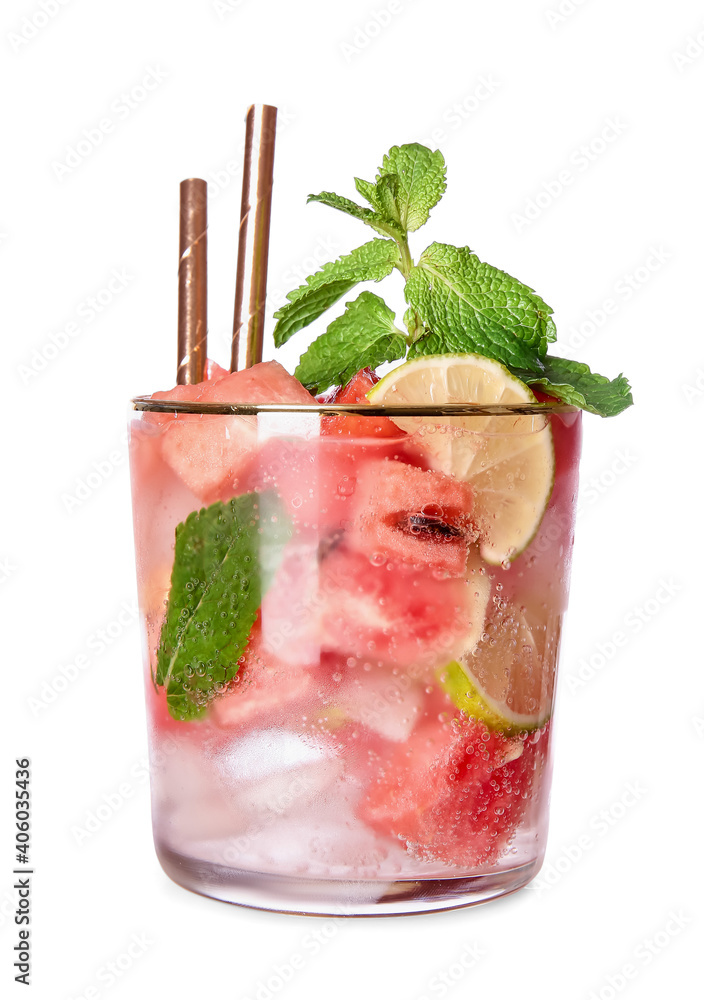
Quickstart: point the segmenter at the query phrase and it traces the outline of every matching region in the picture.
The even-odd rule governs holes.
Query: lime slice
[[[392,418],[399,427],[413,436],[434,469],[471,483],[475,492],[474,514],[480,537],[480,552],[485,561],[495,565],[509,562],[526,548],[537,530],[551,494],[554,476],[554,454],[548,416],[541,414],[522,415],[411,417]],[[496,405],[536,403],[536,399],[530,389],[498,362],[475,354],[418,357],[396,368],[378,382],[367,396],[373,404],[410,405],[461,403]]]
[[[559,618],[530,627],[521,610],[499,602],[486,624],[484,634],[472,652],[451,663],[439,672],[440,683],[454,703],[469,716],[482,721],[490,728],[509,734],[537,729],[543,726],[550,716],[552,706],[559,634]]]

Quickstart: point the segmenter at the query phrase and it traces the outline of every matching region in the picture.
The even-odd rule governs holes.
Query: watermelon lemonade
[[[207,381],[138,400],[130,433],[140,602],[145,632],[155,840],[163,867],[177,882],[219,898],[305,912],[405,912],[459,905],[514,889],[536,873],[544,850],[550,767],[550,724],[560,628],[566,604],[580,434],[579,410],[541,404],[500,366],[481,357],[446,357],[406,364],[381,381],[367,369],[322,403],[274,361],[231,375],[211,365]],[[478,374],[484,386],[485,407],[454,403],[447,387]],[[406,401],[417,396],[417,377],[444,385],[449,404],[442,412]]]
[[[307,913],[405,913],[462,906],[524,886],[540,867],[546,842],[555,677],[571,560],[582,410],[612,417],[633,403],[624,375],[611,380],[547,350],[557,337],[551,308],[533,289],[464,248],[433,242],[414,260],[408,241],[445,193],[445,162],[441,152],[413,143],[390,148],[372,182],[355,176],[354,186],[369,208],[327,190],[308,199],[343,212],[375,231],[374,238],[311,274],[275,314],[274,347],[282,346],[358,285],[401,275],[406,307],[402,322],[381,296],[363,289],[305,349],[292,376],[275,360],[230,373],[210,362],[205,379],[133,401],[131,451],[138,578],[144,633],[155,841],[164,870],[180,885],[232,902]]]

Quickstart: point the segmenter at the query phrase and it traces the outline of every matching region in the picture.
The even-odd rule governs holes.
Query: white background
[[[11,995],[27,995],[13,981],[12,800],[15,756],[32,756],[34,781],[33,996],[49,1000],[84,997],[312,998],[490,996],[581,998],[697,996],[701,988],[704,695],[701,680],[701,444],[704,374],[701,314],[703,15],[697,0],[509,0],[479,3],[456,0],[230,0],[43,0],[10,0],[1,12],[3,123],[0,271],[2,275],[3,529],[0,545],[5,687],[0,854],[0,975]],[[334,922],[246,910],[196,897],[168,882],[153,854],[144,768],[145,732],[124,431],[129,396],[174,384],[179,180],[195,174],[210,181],[210,354],[228,364],[244,112],[253,100],[280,107],[269,288],[275,303],[299,280],[290,271],[345,252],[371,236],[358,223],[304,199],[322,188],[353,196],[352,175],[370,178],[389,145],[413,140],[441,146],[448,163],[448,193],[412,246],[417,254],[432,239],[464,245],[537,289],[555,310],[561,351],[612,377],[624,370],[633,383],[636,406],[616,419],[586,416],[581,509],[558,704],[552,820],[546,867],[532,887],[490,905],[426,916]],[[305,964],[285,985],[276,978],[298,952]],[[77,166],[60,169],[81,142]],[[124,970],[111,982],[110,961]]]

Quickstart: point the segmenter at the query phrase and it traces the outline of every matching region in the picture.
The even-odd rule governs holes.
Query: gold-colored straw
[[[240,220],[232,349],[231,370],[235,371],[250,367],[262,360],[264,316],[265,308],[275,141],[277,108],[266,105],[252,105],[247,113],[241,209]]]
[[[190,384],[201,382],[205,376],[207,348],[207,184],[203,179],[192,178],[180,182],[180,228],[178,282],[178,339],[177,384]]]

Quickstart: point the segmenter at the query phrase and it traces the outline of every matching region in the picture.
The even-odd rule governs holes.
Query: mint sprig
[[[409,307],[404,316],[405,334],[395,327],[393,313],[378,296],[365,292],[313,343],[301,359],[296,375],[312,392],[347,382],[358,369],[408,357],[453,353],[477,353],[505,364],[517,377],[569,403],[605,416],[616,414],[632,404],[630,386],[623,376],[611,380],[591,372],[587,366],[548,354],[548,345],[557,339],[551,308],[532,288],[478,258],[471,249],[433,242],[414,264],[407,235],[423,226],[446,190],[444,158],[439,151],[414,143],[390,148],[373,182],[355,177],[356,191],[371,205],[370,209],[329,191],[308,197],[355,217],[386,238],[373,240],[324,267],[288,295],[289,302],[276,313],[275,344],[279,346],[318,317],[359,282],[381,280],[397,268],[405,280],[405,297]]]
[[[344,313],[330,324],[327,331],[320,336],[303,355],[294,375],[313,392],[320,392],[332,386],[349,381],[358,370],[365,367],[375,368],[384,362],[402,359],[406,355],[407,343],[405,334],[395,326],[395,315],[380,297],[368,291],[363,291],[357,299],[347,305]]]
[[[265,591],[281,557],[282,547],[290,536],[290,527],[275,493],[248,493],[192,513],[176,529],[174,562],[166,615],[161,631],[154,682],[165,689],[169,712],[175,719],[188,720],[203,716],[210,699],[236,675]]]

